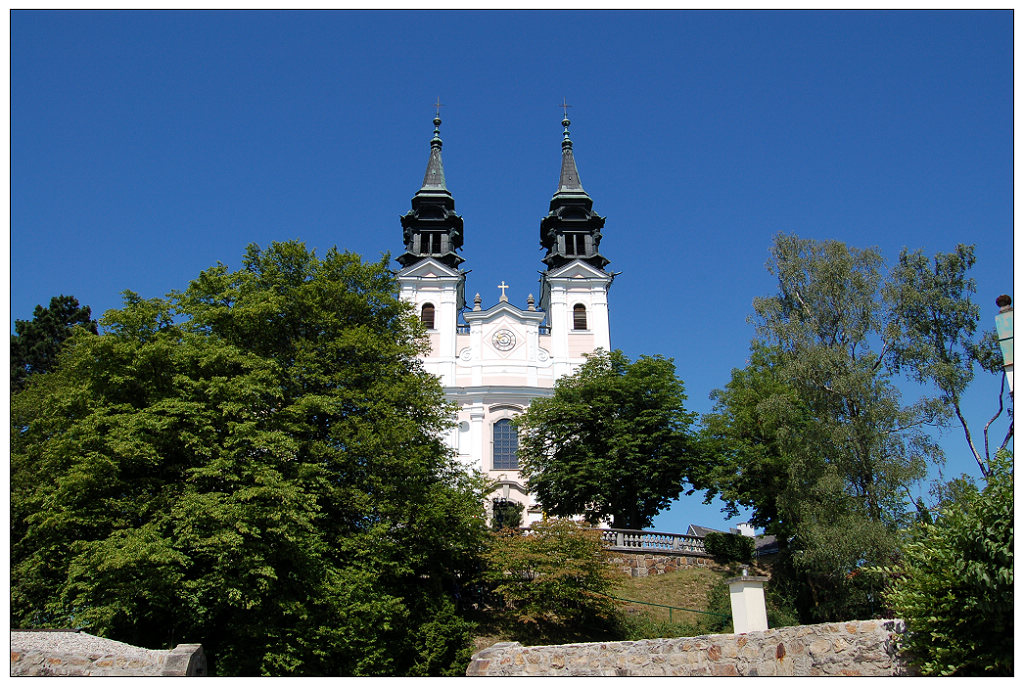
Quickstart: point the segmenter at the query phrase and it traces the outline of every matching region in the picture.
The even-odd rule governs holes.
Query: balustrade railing
[[[682,534],[620,529],[602,529],[602,540],[610,549],[617,550],[641,552],[645,551],[676,552],[706,554],[703,537]]]
[[[683,534],[621,529],[598,529],[601,533],[602,542],[611,550],[635,552],[651,551],[656,552],[674,552],[707,555],[703,537]],[[531,535],[535,533],[530,527],[519,527],[520,535]]]

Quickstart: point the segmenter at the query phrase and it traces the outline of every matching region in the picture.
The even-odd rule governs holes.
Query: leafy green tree
[[[719,458],[702,485],[721,496],[733,513],[741,506],[753,509],[752,523],[779,537],[781,555],[776,567],[778,585],[786,584],[804,621],[841,620],[878,613],[879,582],[857,571],[866,564],[889,564],[899,555],[899,529],[913,520],[910,486],[925,476],[928,463],[941,462],[942,454],[926,429],[946,422],[973,373],[973,365],[985,357],[972,339],[978,314],[968,300],[972,286],[965,275],[973,259],[971,249],[960,246],[953,255],[937,255],[931,270],[927,261],[904,253],[898,266],[886,272],[883,259],[874,249],[860,250],[835,241],[820,242],[779,234],[767,269],[778,278],[778,294],[754,300],[756,336],[747,368],[733,371],[731,382],[714,394],[715,408],[704,420],[705,449]],[[905,404],[895,383],[902,368],[936,383],[943,395]]]
[[[690,428],[695,416],[684,409],[684,384],[676,378],[673,361],[657,356],[642,356],[633,363],[620,351],[597,351],[573,374],[557,380],[553,397],[535,400],[518,420],[520,469],[546,513],[560,517],[584,516],[592,524],[611,516],[614,527],[638,529],[649,526],[654,516],[678,495],[691,472],[699,468],[699,456],[693,445]]]
[[[553,519],[534,524],[528,535],[508,530],[492,534],[485,556],[487,564],[484,578],[493,584],[494,591],[520,621],[553,623],[573,627],[584,627],[600,617],[611,613],[614,607],[607,595],[611,588],[613,571],[606,559],[598,530],[585,528],[569,520]]]
[[[73,335],[60,363],[12,400],[12,624],[24,627],[84,627],[93,633],[152,648],[202,641],[218,674],[455,674],[465,670],[472,630],[458,600],[478,568],[484,537],[481,484],[461,471],[439,438],[452,420],[438,381],[415,359],[423,344],[420,325],[397,296],[386,262],[364,263],[356,255],[330,250],[322,260],[297,242],[249,248],[238,272],[219,265],[203,272],[182,292],[147,300],[127,292],[124,307],[103,316],[104,336]]]
[[[80,306],[76,297],[62,295],[52,298],[48,307],[36,306],[31,320],[15,320],[16,335],[11,335],[11,391],[22,389],[31,375],[47,372],[53,367],[63,343],[77,326],[93,334],[97,334],[97,324],[91,318],[91,309],[87,306]]]
[[[1012,456],[1003,450],[990,464],[986,487],[982,493],[963,491],[955,506],[941,511],[934,524],[921,524],[914,528],[898,565],[883,570],[895,578],[885,597],[894,613],[905,621],[907,630],[901,639],[901,649],[924,675],[984,676],[1013,674],[1013,477]]]

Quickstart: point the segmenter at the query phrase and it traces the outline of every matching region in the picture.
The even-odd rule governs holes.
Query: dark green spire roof
[[[455,213],[453,196],[447,189],[441,153],[442,143],[439,132],[441,121],[439,115],[434,118],[434,135],[430,142],[430,153],[422,187],[416,193],[412,199],[412,210],[401,218],[405,252],[396,259],[404,268],[428,257],[432,257],[454,269],[464,260],[454,252],[462,247],[463,239],[463,219]]]
[[[439,134],[439,128],[441,121],[438,115],[433,120],[435,127],[434,132],[434,136],[431,141],[431,149],[421,191],[435,191],[439,190],[447,192],[441,152],[443,143]]]
[[[543,260],[550,270],[577,259],[585,261],[601,270],[609,261],[597,252],[605,219],[593,212],[593,201],[583,188],[579,177],[569,130],[570,121],[566,116],[563,120],[562,162],[558,188],[550,201],[549,214],[542,219],[540,230],[541,245],[548,251]]]
[[[569,130],[570,120],[566,117],[562,122],[564,129],[562,147],[562,163],[558,189],[554,197],[556,198],[560,195],[587,195],[582,187],[572,149],[573,145],[570,136]]]

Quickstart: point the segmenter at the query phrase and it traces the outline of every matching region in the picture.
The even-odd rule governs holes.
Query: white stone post
[[[764,596],[764,583],[769,578],[765,576],[749,576],[745,575],[726,579],[730,589],[730,598],[733,621],[734,633],[739,634],[754,631],[763,631],[768,629]]]

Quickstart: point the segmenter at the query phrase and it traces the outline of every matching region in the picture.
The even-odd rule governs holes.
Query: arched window
[[[427,329],[431,330],[435,328],[435,309],[434,305],[427,303],[422,306],[421,313],[421,321]]]
[[[517,455],[518,443],[518,435],[515,427],[510,419],[501,419],[493,424],[493,470],[518,469],[518,459]]]
[[[576,304],[573,309],[573,330],[587,330],[587,315],[585,306],[581,304]]]

